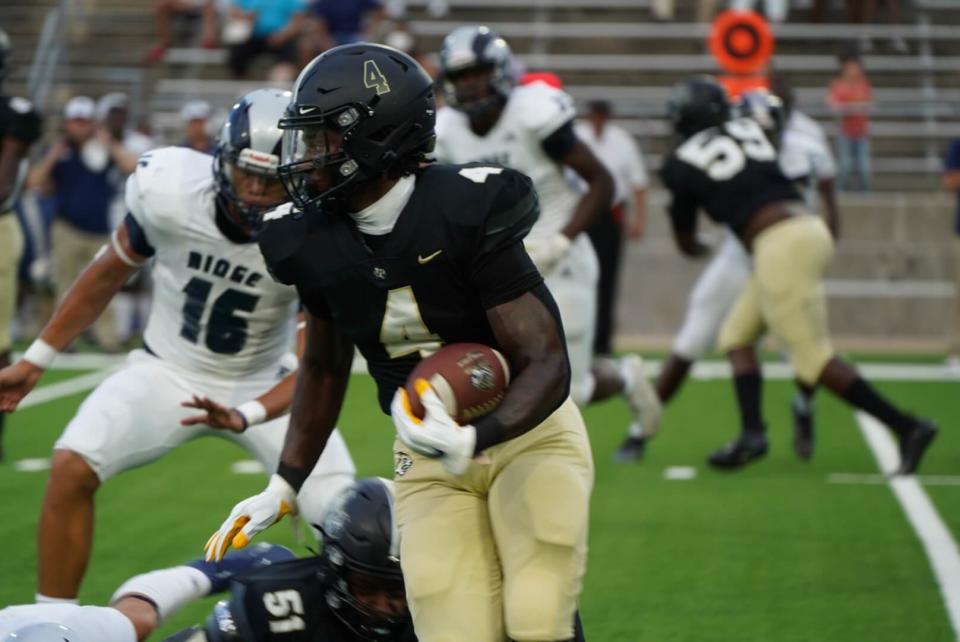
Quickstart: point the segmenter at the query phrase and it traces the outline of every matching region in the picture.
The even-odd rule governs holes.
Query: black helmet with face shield
[[[321,207],[326,210],[341,210],[348,197],[368,180],[387,174],[403,175],[413,172],[434,147],[436,106],[432,79],[410,55],[386,46],[367,43],[357,43],[333,48],[317,57],[304,68],[296,82],[294,96],[279,127],[284,130],[280,176],[289,195],[299,209]]]
[[[218,204],[239,219],[244,226],[255,232],[261,227],[263,214],[286,201],[285,195],[278,193],[277,198],[255,203],[244,200],[239,184],[241,179],[235,170],[240,170],[248,175],[259,177],[268,184],[278,180],[282,133],[278,124],[292,98],[291,92],[275,89],[258,89],[243,96],[232,108],[217,137],[217,146],[214,155],[214,171],[216,182]]]
[[[325,519],[321,529],[323,537],[322,563],[329,573],[325,599],[333,614],[356,635],[365,640],[395,640],[410,627],[410,617],[406,607],[404,585],[399,556],[399,533],[396,522],[391,481],[380,478],[366,478],[356,482],[344,491]]]

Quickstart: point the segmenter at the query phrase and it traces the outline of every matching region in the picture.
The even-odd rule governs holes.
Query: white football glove
[[[247,546],[252,538],[288,514],[297,514],[296,493],[286,480],[274,473],[271,477],[267,487],[264,491],[237,504],[218,530],[209,538],[204,548],[206,561],[221,561],[231,546],[237,550]]]
[[[472,426],[460,426],[448,414],[442,402],[428,382],[422,379],[415,382],[420,401],[425,410],[424,419],[418,419],[413,414],[405,388],[398,388],[391,405],[391,414],[400,440],[417,453],[432,458],[439,458],[445,469],[453,475],[463,474],[473,458],[476,441],[476,429]]]
[[[540,273],[547,276],[566,256],[573,242],[564,233],[557,233],[551,237],[539,239],[525,238],[524,243],[525,249]]]

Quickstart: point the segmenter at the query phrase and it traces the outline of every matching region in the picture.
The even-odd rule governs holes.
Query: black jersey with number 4
[[[661,175],[672,196],[670,215],[675,229],[690,230],[694,227],[697,211],[701,206],[715,222],[729,225],[738,235],[748,220],[764,206],[772,202],[802,200],[796,188],[780,169],[777,151],[755,121],[745,118],[728,121],[722,125],[704,130],[687,139],[670,154],[661,171]]]
[[[305,306],[312,315],[334,319],[362,352],[377,383],[381,408],[387,413],[395,389],[403,384],[418,361],[445,343],[474,342],[499,348],[488,321],[485,310],[509,301],[537,287],[543,280],[523,248],[522,240],[539,216],[539,205],[530,179],[518,172],[495,165],[431,165],[417,172],[415,186],[391,233],[383,237],[364,237],[346,215],[304,215],[297,212],[269,214],[258,240],[269,269],[278,281],[295,285]]]
[[[34,143],[40,138],[42,130],[42,121],[31,102],[25,98],[17,97],[0,96],[0,140],[11,138],[21,142],[28,146]],[[17,185],[5,202],[0,203],[0,214],[8,211],[16,201],[27,171],[27,160],[23,159],[20,166],[17,181]]]

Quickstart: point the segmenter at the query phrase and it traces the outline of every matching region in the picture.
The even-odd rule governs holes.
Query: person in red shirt
[[[838,145],[839,175],[839,187],[843,190],[851,189],[851,176],[856,174],[859,191],[866,192],[870,190],[870,159],[869,114],[872,104],[872,90],[860,58],[853,55],[847,55],[840,58],[840,74],[831,82],[827,100],[829,106],[839,118]]]

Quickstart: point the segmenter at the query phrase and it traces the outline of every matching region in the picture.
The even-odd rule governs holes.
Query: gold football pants
[[[12,345],[11,326],[16,308],[18,273],[18,266],[23,250],[23,237],[19,222],[13,213],[0,214],[0,354],[9,351]]]
[[[775,224],[759,233],[753,241],[753,272],[724,323],[719,336],[719,346],[724,353],[755,344],[768,329],[784,344],[790,355],[795,374],[800,381],[811,385],[816,383],[823,368],[835,354],[829,335],[823,278],[833,254],[833,242],[828,229],[820,218],[811,214],[799,214]]]
[[[460,476],[449,475],[438,461],[415,454],[398,441],[395,445],[395,484],[398,520],[401,531],[401,560],[411,612],[419,642],[504,642],[505,638],[526,642],[566,640],[573,636],[573,622],[586,565],[589,502],[593,481],[593,463],[585,427],[579,409],[569,399],[538,427],[516,438],[488,449]]]

